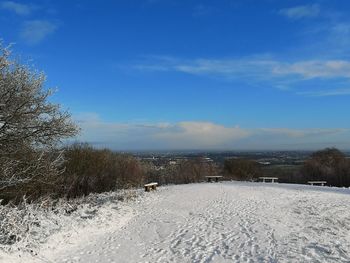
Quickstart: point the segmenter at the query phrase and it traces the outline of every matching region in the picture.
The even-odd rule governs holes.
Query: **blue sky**
[[[47,74],[47,87],[58,87],[58,91],[52,99],[73,113],[74,118],[83,129],[78,140],[87,141],[99,147],[107,147],[117,150],[135,150],[224,149],[235,150],[274,149],[297,150],[336,147],[350,150],[350,126],[348,114],[350,110],[350,1],[332,0],[308,1],[286,0],[224,0],[220,1],[168,0],[68,1],[33,0],[29,1],[0,1],[0,37],[6,43],[14,43],[13,49],[15,54]]]

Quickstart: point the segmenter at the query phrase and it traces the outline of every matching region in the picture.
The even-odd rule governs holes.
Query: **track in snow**
[[[68,248],[54,254],[45,253],[47,262],[198,262],[350,262],[350,189],[336,191],[329,188],[279,184],[237,183],[203,183],[197,184],[162,187],[156,192],[147,193],[140,202],[129,203],[133,215],[124,226],[90,238],[89,242],[80,243],[76,239],[74,248]]]

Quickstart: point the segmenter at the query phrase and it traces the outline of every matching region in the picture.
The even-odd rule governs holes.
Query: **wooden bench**
[[[277,182],[278,178],[276,177],[259,177],[259,179],[261,179],[263,183],[270,181],[272,182],[270,183],[274,183],[276,179]]]
[[[151,182],[153,183],[149,183],[144,185],[145,189],[146,192],[150,192],[152,190],[156,190],[156,188],[158,185],[158,183],[156,182]]]
[[[326,181],[308,181],[307,183],[311,185],[319,185],[323,186],[328,182]]]
[[[218,182],[220,178],[224,177],[222,176],[204,176],[206,177],[208,182],[211,182],[212,179],[215,179],[215,182]]]

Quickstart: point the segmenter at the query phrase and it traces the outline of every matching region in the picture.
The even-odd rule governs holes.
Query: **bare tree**
[[[262,172],[261,168],[257,162],[253,160],[243,159],[239,158],[241,159],[229,159],[225,160],[224,167],[224,169],[225,177],[230,178],[237,180],[251,180],[260,176]]]
[[[45,74],[37,72],[25,65],[21,64],[16,60],[11,58],[11,53],[8,47],[4,47],[0,42],[0,190],[17,184],[27,182],[41,175],[57,171],[58,167],[62,160],[61,154],[52,154],[52,150],[64,139],[77,134],[78,130],[77,126],[71,121],[71,117],[69,113],[62,110],[58,104],[51,103],[48,99],[54,90],[44,88]]]
[[[338,186],[350,186],[350,166],[349,161],[346,157],[344,153],[335,148],[327,148],[313,153],[308,160],[307,159],[301,169],[301,173],[305,181],[312,180],[326,180],[329,185]]]

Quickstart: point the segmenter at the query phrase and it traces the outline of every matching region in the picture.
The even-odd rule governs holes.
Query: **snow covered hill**
[[[31,259],[37,262],[170,262],[350,262],[350,190],[325,187],[277,184],[224,182],[222,183],[207,183],[161,187],[155,192],[145,193],[143,197],[133,201],[125,203],[119,216],[109,216],[107,224],[92,220],[90,225],[75,229],[71,235],[63,240],[60,233],[52,237],[42,249],[39,256]],[[24,258],[21,262],[28,262],[29,258]]]

